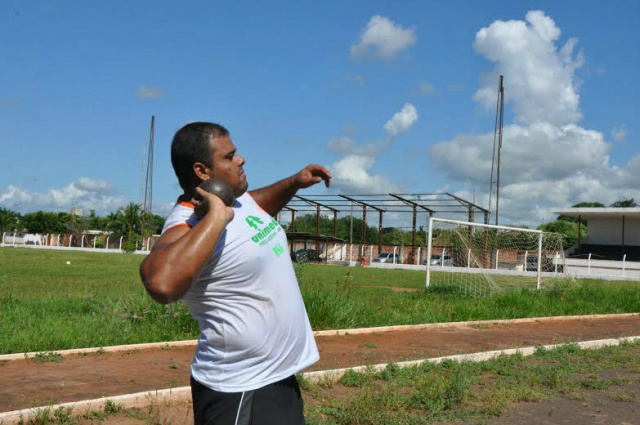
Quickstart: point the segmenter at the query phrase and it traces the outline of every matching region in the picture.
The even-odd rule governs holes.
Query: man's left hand
[[[310,164],[299,172],[293,176],[293,184],[299,189],[307,188],[324,180],[326,187],[329,187],[332,176],[330,172],[325,167],[314,164]]]

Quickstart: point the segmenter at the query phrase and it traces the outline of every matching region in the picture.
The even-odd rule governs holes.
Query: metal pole
[[[622,219],[622,255],[625,256],[625,217],[623,214]]]
[[[152,214],[152,204],[153,182],[153,168],[154,146],[154,136],[155,116],[152,115],[151,120],[150,128],[149,145],[147,165],[146,181],[145,185],[144,200],[142,207],[141,222],[141,240],[144,241],[144,233],[146,225],[146,214]]]
[[[499,132],[498,136],[499,142],[498,148],[497,171],[496,194],[496,207],[495,224],[498,225],[499,217],[499,196],[500,182],[501,160],[502,137],[503,129],[503,123],[504,101],[503,77],[501,74],[500,78],[499,99],[500,105]]]
[[[578,249],[582,248],[581,247],[581,215],[579,215],[578,218],[578,242],[577,240]]]
[[[379,232],[378,249],[378,253],[379,255],[382,251],[382,247],[381,249],[382,242],[383,218],[383,212],[381,211],[379,211]]]
[[[350,223],[350,244],[354,243],[353,242],[353,203],[351,200]],[[351,256],[351,253],[350,254]]]
[[[542,254],[542,241],[543,233],[539,233],[538,244],[538,253],[537,276],[537,280],[536,289],[539,290],[541,285],[541,272]]]
[[[362,221],[363,219],[362,228],[362,239],[361,243],[363,247],[366,243],[366,232],[367,228],[366,219],[366,206],[363,205],[363,216]]]
[[[417,212],[417,208],[414,204],[413,207],[413,211],[412,232],[412,239],[411,258],[410,263],[411,263],[415,260],[415,256],[416,234],[416,228]]]
[[[430,263],[432,248],[432,230],[433,222],[430,216],[428,227],[428,244],[427,249],[426,272],[426,287],[428,288],[430,285]]]

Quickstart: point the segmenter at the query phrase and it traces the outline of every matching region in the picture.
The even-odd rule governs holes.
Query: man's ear
[[[193,169],[196,176],[202,181],[209,180],[210,176],[209,177],[210,168],[203,163],[199,162],[195,162],[193,165]]]

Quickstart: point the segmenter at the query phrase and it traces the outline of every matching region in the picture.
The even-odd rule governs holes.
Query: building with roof
[[[581,268],[580,274],[617,276],[624,277],[640,277],[640,207],[632,208],[571,208],[556,210],[555,213],[572,217],[578,220],[578,243],[572,247],[566,247],[567,263],[569,267]],[[581,223],[586,221],[586,230]]]
[[[579,241],[571,255],[580,255],[588,252],[612,260],[621,260],[625,254],[628,261],[640,261],[640,208],[567,208],[553,212],[578,219],[579,227]],[[583,235],[581,221],[586,221],[585,235]]]

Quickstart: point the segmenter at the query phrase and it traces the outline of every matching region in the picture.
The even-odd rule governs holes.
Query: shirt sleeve
[[[194,208],[192,204],[184,202],[178,202],[173,208],[166,220],[162,232],[163,233],[171,229],[183,226],[190,228],[194,226],[200,220],[194,213]]]

